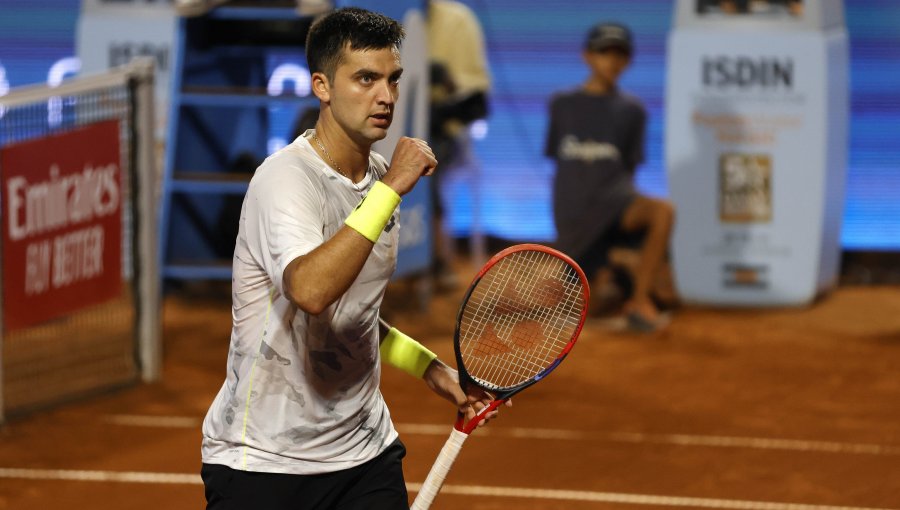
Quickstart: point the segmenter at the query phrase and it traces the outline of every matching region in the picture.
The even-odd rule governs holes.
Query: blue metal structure
[[[173,48],[174,56],[170,97],[164,176],[162,188],[160,250],[162,274],[167,279],[229,279],[231,275],[231,258],[241,202],[253,170],[268,154],[289,142],[294,123],[306,108],[318,108],[318,99],[310,93],[303,46],[312,17],[299,17],[294,8],[274,7],[233,7],[225,5],[199,17],[180,19]],[[400,256],[400,274],[423,270],[430,260],[430,236],[424,236],[416,246],[405,246]],[[408,9],[420,5],[415,1],[379,2],[378,10],[401,20]],[[429,197],[426,192],[404,199],[404,208],[409,209]],[[337,2],[340,7],[359,2]]]

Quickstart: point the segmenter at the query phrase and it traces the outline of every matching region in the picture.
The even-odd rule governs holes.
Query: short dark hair
[[[309,31],[306,41],[306,58],[310,73],[323,72],[331,81],[342,60],[344,47],[354,50],[380,49],[391,47],[399,48],[405,34],[401,25],[395,20],[381,14],[354,7],[338,9],[315,21]]]

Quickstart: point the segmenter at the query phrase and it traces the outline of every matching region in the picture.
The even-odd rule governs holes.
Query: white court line
[[[118,415],[108,415],[104,417],[104,421],[118,425],[151,427],[172,428],[198,428],[203,421],[195,417],[179,416],[163,416],[141,415]]]
[[[812,452],[887,455],[900,455],[900,447],[889,446],[869,443],[847,443],[823,441],[721,436],[708,436],[677,434],[667,434],[657,435],[634,433],[614,433],[607,436],[611,440],[623,442],[642,443],[659,443],[692,446],[733,447],[740,448],[801,451]]]
[[[441,492],[447,494],[474,496],[487,496],[513,498],[592,502],[658,506],[748,510],[891,510],[884,508],[857,507],[759,501],[653,495],[567,490],[553,490],[525,488],[455,485],[443,485]],[[421,488],[421,484],[407,483],[408,491],[415,492]]]
[[[555,500],[657,506],[747,510],[893,510],[886,508],[857,507],[741,500],[618,493],[569,490],[551,490],[527,488],[460,485],[443,485],[441,493],[468,496]],[[202,485],[200,475],[181,473],[135,472],[0,468],[0,478],[134,483]],[[407,489],[411,492],[417,492],[423,484],[407,482]]]
[[[826,441],[747,437],[677,434],[660,434],[592,432],[558,429],[507,427],[498,426],[478,429],[477,436],[508,437],[523,439],[534,439],[580,441],[603,441],[640,444],[663,444],[683,446],[696,446],[830,453],[881,455],[900,455],[900,447],[867,443],[847,443]],[[202,420],[192,417],[176,416],[122,415],[107,415],[104,420],[118,425],[133,426],[177,428],[195,428],[200,426]],[[414,435],[431,435],[444,436],[450,433],[451,425],[404,423],[398,423],[394,425],[400,433]]]
[[[581,441],[591,441],[602,440],[614,442],[665,444],[684,446],[699,446],[797,451],[829,453],[840,453],[886,455],[900,455],[900,447],[866,443],[847,443],[824,441],[744,437],[677,434],[658,434],[591,432],[557,429],[499,427],[482,428],[477,431],[477,435],[490,435],[496,437],[508,437],[528,439],[547,439]],[[396,427],[399,432],[420,435],[448,435],[451,429],[450,425],[419,424],[397,423]]]
[[[15,468],[0,468],[0,478],[82,481],[139,483],[154,484],[180,484],[203,485],[199,474],[191,474],[124,471],[126,472],[83,470],[35,469]]]

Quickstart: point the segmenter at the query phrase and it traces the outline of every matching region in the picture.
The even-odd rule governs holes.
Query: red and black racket
[[[427,510],[439,491],[466,438],[488,414],[514,395],[542,379],[555,369],[571,350],[584,324],[589,300],[589,287],[584,273],[572,259],[554,249],[534,244],[522,244],[505,249],[490,259],[476,276],[465,297],[457,317],[454,345],[461,387],[475,384],[497,397],[466,424],[460,413],[449,437],[414,501],[411,510]]]

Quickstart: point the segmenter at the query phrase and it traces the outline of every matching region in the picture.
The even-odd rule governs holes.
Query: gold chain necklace
[[[339,165],[334,161],[315,132],[313,135],[316,141],[318,146],[326,157],[334,169],[340,174],[353,182],[353,179],[343,172]]]

